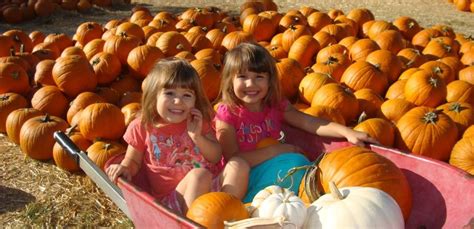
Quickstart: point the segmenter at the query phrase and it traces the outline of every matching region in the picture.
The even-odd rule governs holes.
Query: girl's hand
[[[203,117],[201,112],[197,109],[196,108],[192,108],[190,112],[190,114],[187,120],[187,127],[188,135],[194,140],[201,136],[202,127],[202,123]]]
[[[367,133],[353,130],[351,129],[346,135],[345,137],[349,142],[359,146],[365,147],[365,143],[371,143],[380,145],[380,143],[375,139],[369,136]]]
[[[120,164],[113,164],[106,169],[106,173],[111,180],[115,183],[117,183],[117,181],[118,177],[122,176],[124,178],[129,181],[131,181],[132,176],[129,168],[124,166]]]

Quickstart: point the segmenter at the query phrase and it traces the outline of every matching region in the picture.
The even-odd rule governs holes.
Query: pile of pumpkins
[[[474,12],[474,1],[470,0],[448,0],[448,2],[453,3],[455,6],[457,10],[469,12]]]
[[[0,3],[0,21],[13,24],[20,23],[26,21],[31,20],[37,17],[45,17],[50,15],[54,13],[57,9],[68,10],[76,10],[80,12],[85,12],[91,9],[94,5],[100,7],[110,7],[112,4],[112,0],[5,0]],[[127,1],[129,3],[131,2]]]
[[[238,199],[228,194],[221,192],[211,192],[198,197],[191,205],[186,216],[196,222],[208,228],[257,228],[265,226],[273,228],[403,228],[410,213],[412,203],[410,186],[401,170],[389,160],[370,150],[360,147],[354,146],[336,150],[324,156],[320,163],[316,165],[317,169],[313,182],[315,187],[322,187],[308,189],[304,187],[300,188],[300,193],[294,193],[288,189],[273,185],[258,192],[251,203],[245,205]],[[317,198],[309,200],[304,192],[321,192]],[[357,158],[351,161],[363,161],[360,165],[345,163],[349,158]]]
[[[188,60],[197,71],[203,83],[205,93],[211,102],[218,97],[223,57],[227,51],[242,42],[256,42],[265,47],[276,60],[277,70],[283,93],[297,108],[308,114],[327,119],[367,132],[384,145],[447,162],[454,157],[452,164],[473,174],[473,148],[462,145],[472,144],[474,128],[474,42],[446,26],[438,25],[423,29],[414,19],[402,16],[392,22],[376,20],[369,9],[354,9],[346,14],[340,10],[320,11],[307,5],[284,13],[278,11],[276,4],[269,0],[245,1],[240,8],[240,15],[232,16],[216,7],[190,8],[177,15],[164,11],[153,14],[143,6],[135,6],[128,19],[113,19],[102,25],[96,22],[86,22],[78,26],[73,37],[63,33],[45,34],[37,30],[28,34],[20,30],[8,30],[0,36],[0,132],[6,133],[13,142],[17,143],[25,154],[37,160],[48,160],[53,158],[58,166],[69,171],[79,170],[61,152],[53,153],[54,143],[51,133],[55,130],[67,130],[73,141],[95,158],[93,144],[102,152],[96,161],[101,167],[110,156],[123,151],[127,147],[121,138],[128,124],[140,109],[141,85],[155,62],[163,58],[174,56]]]

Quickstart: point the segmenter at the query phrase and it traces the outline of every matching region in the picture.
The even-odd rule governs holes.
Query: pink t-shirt
[[[143,158],[143,164],[154,196],[158,198],[164,197],[173,191],[178,184],[191,169],[196,168],[208,168],[215,176],[219,172],[218,166],[210,163],[203,157],[198,148],[193,142],[187,133],[187,125],[185,121],[178,124],[168,125],[160,128],[152,127],[148,129],[142,125],[140,117],[130,123],[124,136],[124,140],[138,151],[144,153]],[[208,123],[203,126],[203,136],[213,131]]]
[[[277,107],[267,107],[261,112],[252,112],[242,106],[232,109],[227,105],[223,104],[219,105],[216,114],[215,119],[225,122],[231,125],[235,128],[236,132],[237,141],[239,145],[239,149],[242,151],[247,151],[254,150],[258,142],[264,138],[271,137],[276,139],[280,138],[281,125],[283,121],[285,109],[289,103],[287,100],[283,100]]]

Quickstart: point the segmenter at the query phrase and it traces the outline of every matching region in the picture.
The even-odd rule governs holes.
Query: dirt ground
[[[130,227],[131,223],[119,209],[111,202],[82,174],[70,174],[57,168],[50,162],[39,162],[27,158],[20,152],[19,147],[9,142],[6,137],[0,135],[0,226],[8,228],[39,227],[43,228],[72,226],[76,227]],[[441,24],[452,27],[456,32],[474,36],[474,13],[456,11],[454,6],[446,0],[392,0],[388,1],[372,0],[328,0],[308,1],[288,0],[286,1],[276,1],[281,12],[299,8],[304,5],[311,6],[325,12],[331,9],[341,9],[346,13],[355,8],[366,8],[372,11],[376,18],[391,21],[400,16],[408,16],[417,20],[421,26],[426,27]],[[38,30],[44,33],[65,33],[72,36],[79,24],[88,21],[104,23],[110,20],[128,17],[133,5],[113,6],[109,9],[95,8],[86,13],[79,13],[75,11],[57,11],[50,17],[42,18],[16,25],[11,25],[0,22],[0,33],[10,29],[21,29],[27,32]],[[175,12],[183,12],[187,7],[204,6],[216,6],[222,9],[235,12],[239,9],[240,1],[231,0],[177,0],[173,1],[143,0],[139,3],[145,4],[154,13],[164,10]]]

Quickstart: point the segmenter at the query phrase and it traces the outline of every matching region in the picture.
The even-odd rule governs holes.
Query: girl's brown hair
[[[266,49],[259,45],[254,43],[242,43],[225,54],[224,65],[222,76],[220,95],[222,102],[231,106],[235,106],[240,105],[240,101],[235,95],[232,81],[236,75],[246,70],[259,73],[268,73],[269,77],[269,87],[268,92],[264,99],[263,104],[267,106],[274,106],[278,104],[282,98],[281,95],[279,81],[278,79],[275,60]]]
[[[210,121],[211,119],[212,110],[209,102],[203,91],[201,81],[196,71],[187,61],[176,58],[172,58],[170,59],[164,59],[156,63],[155,65],[143,82],[142,107],[142,123],[146,126],[155,124],[159,116],[156,107],[158,94],[164,89],[177,88],[186,88],[194,91],[196,98],[195,107],[201,111],[205,120]]]

